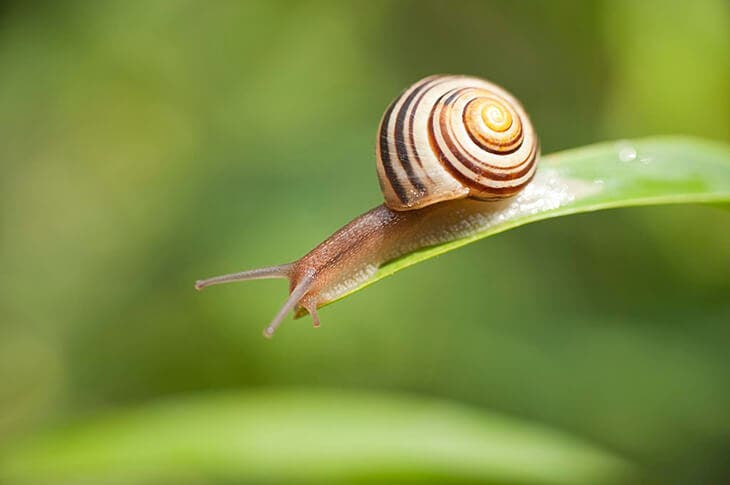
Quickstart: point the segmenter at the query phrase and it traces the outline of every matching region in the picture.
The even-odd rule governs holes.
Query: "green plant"
[[[580,213],[624,207],[667,204],[730,204],[730,147],[725,144],[694,138],[676,136],[607,142],[547,155],[540,162],[541,172],[551,171],[562,180],[569,181],[564,200],[554,206],[536,206],[533,211],[529,209],[503,213],[503,217],[476,234],[416,251],[382,265],[374,276],[358,287],[340,297],[337,301],[405,268],[471,243],[532,222]]]

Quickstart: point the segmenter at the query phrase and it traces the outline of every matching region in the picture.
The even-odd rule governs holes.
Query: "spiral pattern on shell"
[[[386,205],[395,210],[412,210],[446,200],[468,197],[487,200],[512,196],[521,190],[534,176],[539,152],[537,137],[526,113],[518,101],[503,89],[487,81],[474,77],[437,75],[419,81],[403,92],[389,107],[381,120],[376,147],[377,169]]]

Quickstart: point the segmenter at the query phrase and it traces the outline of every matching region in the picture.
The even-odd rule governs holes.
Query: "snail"
[[[298,314],[310,313],[315,327],[320,325],[317,309],[366,281],[384,263],[424,247],[466,236],[476,231],[470,222],[476,217],[493,212],[498,201],[514,196],[528,184],[535,174],[539,152],[538,140],[526,112],[518,101],[501,87],[480,78],[455,75],[435,75],[420,80],[401,93],[386,110],[379,125],[376,143],[376,159],[379,182],[385,200],[383,204],[361,215],[340,229],[300,259],[292,263],[250,270],[196,281],[195,289],[223,283],[264,278],[287,278],[290,283],[290,296],[263,332],[270,338],[288,313],[294,309]]]

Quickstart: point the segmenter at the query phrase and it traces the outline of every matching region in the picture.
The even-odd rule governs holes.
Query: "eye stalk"
[[[292,264],[286,264],[275,266],[267,267],[219,276],[196,281],[195,285],[195,289],[199,291],[209,286],[228,283],[252,280],[256,279],[279,278],[291,279],[293,266]],[[309,289],[314,279],[314,271],[308,271],[296,284],[289,297],[276,315],[263,331],[263,335],[268,338],[271,338],[285,317],[287,313],[294,309],[304,295]],[[315,307],[312,311],[315,327],[319,327],[319,320],[318,320]]]

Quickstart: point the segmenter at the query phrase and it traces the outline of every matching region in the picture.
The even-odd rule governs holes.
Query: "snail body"
[[[265,336],[270,337],[290,310],[302,310],[311,314],[315,326],[319,326],[317,308],[335,299],[366,280],[385,262],[424,247],[466,236],[477,230],[471,222],[476,217],[487,216],[501,205],[499,201],[517,195],[535,175],[539,149],[537,138],[527,115],[518,101],[502,88],[476,77],[437,75],[420,80],[404,91],[387,109],[380,123],[376,145],[377,172],[385,203],[361,215],[337,231],[307,254],[293,263],[230,274],[197,281],[196,289],[228,282],[262,278],[287,278],[290,282],[290,296],[264,332]]]

